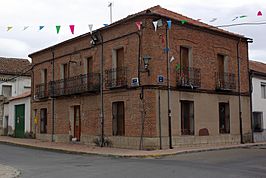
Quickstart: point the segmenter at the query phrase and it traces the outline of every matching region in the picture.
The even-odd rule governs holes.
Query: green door
[[[15,105],[15,137],[19,138],[23,138],[24,137],[25,123],[25,105],[23,104],[21,105]]]

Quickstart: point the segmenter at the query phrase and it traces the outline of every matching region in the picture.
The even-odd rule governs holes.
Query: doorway
[[[120,102],[114,102],[112,105],[112,109],[113,121],[112,125],[113,129],[112,129],[114,137],[115,136],[124,136],[125,134],[125,125],[124,108],[124,102],[122,101],[118,101]]]
[[[74,137],[78,140],[76,141],[80,141],[81,131],[81,125],[80,110],[80,106],[78,105],[76,106],[74,106]]]
[[[24,137],[25,123],[25,105],[23,104],[21,105],[15,105],[15,131],[14,133],[16,138],[22,138]]]

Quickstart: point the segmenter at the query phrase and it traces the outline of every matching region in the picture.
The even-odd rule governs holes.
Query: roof
[[[107,29],[114,26],[121,24],[121,23],[131,19],[134,18],[145,15],[155,15],[159,16],[180,22],[185,20],[187,24],[199,27],[205,29],[207,29],[224,34],[240,38],[249,39],[245,37],[245,36],[234,33],[218,28],[188,17],[182,15],[172,11],[166,9],[161,7],[162,6],[157,5],[157,6],[152,7],[137,13],[130,15],[127,16],[127,17],[113,23],[107,26],[103,27],[97,30],[102,30]],[[28,55],[30,56],[28,57],[32,57],[32,54],[33,55],[46,50],[51,49],[59,45],[69,42],[73,41],[73,40],[82,38],[86,36],[90,35],[90,33],[86,33],[84,34],[83,34],[74,38],[67,40],[57,44],[41,50],[33,53]]]
[[[251,60],[249,62],[249,66],[250,70],[258,72],[263,73],[266,75],[266,64],[265,63]]]
[[[29,71],[31,68],[31,63],[26,59],[14,58],[10,58],[0,57],[0,74],[15,75],[23,75],[30,76],[30,71]]]
[[[9,98],[9,101],[20,99],[28,97],[32,96],[31,95],[31,91],[26,91],[28,92],[25,92],[17,96]]]

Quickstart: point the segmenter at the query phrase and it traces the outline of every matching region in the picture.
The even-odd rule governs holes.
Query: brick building
[[[38,118],[38,122],[36,126],[37,138],[42,139],[67,142],[72,138],[83,143],[91,144],[96,139],[103,134],[115,147],[152,149],[157,148],[167,148],[172,140],[172,146],[235,143],[251,141],[250,101],[248,69],[248,38],[219,29],[162,8],[158,5],[149,9],[127,17],[110,25],[55,45],[29,55],[32,59],[33,64],[32,91],[34,92],[32,104],[32,116]],[[171,29],[168,24],[171,19]],[[168,108],[172,112],[168,115]],[[155,32],[154,24],[157,28]]]

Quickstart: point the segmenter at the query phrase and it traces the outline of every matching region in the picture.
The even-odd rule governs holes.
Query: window
[[[112,131],[114,136],[124,136],[125,134],[125,126],[124,109],[124,102],[120,102],[122,101],[118,102],[114,102],[112,105],[113,122],[112,125],[113,129]]]
[[[261,95],[263,99],[266,99],[266,84],[265,83],[261,83]]]
[[[181,134],[184,135],[194,135],[194,102],[192,101],[181,101]]]
[[[2,87],[2,94],[3,96],[8,98],[12,96],[12,86],[4,85]]]
[[[219,103],[219,132],[222,134],[226,133],[230,133],[230,116],[229,103]]]
[[[40,133],[47,133],[47,109],[46,108],[42,108],[40,111]]]
[[[261,112],[253,112],[253,122],[254,132],[262,132],[263,130],[263,113]]]

